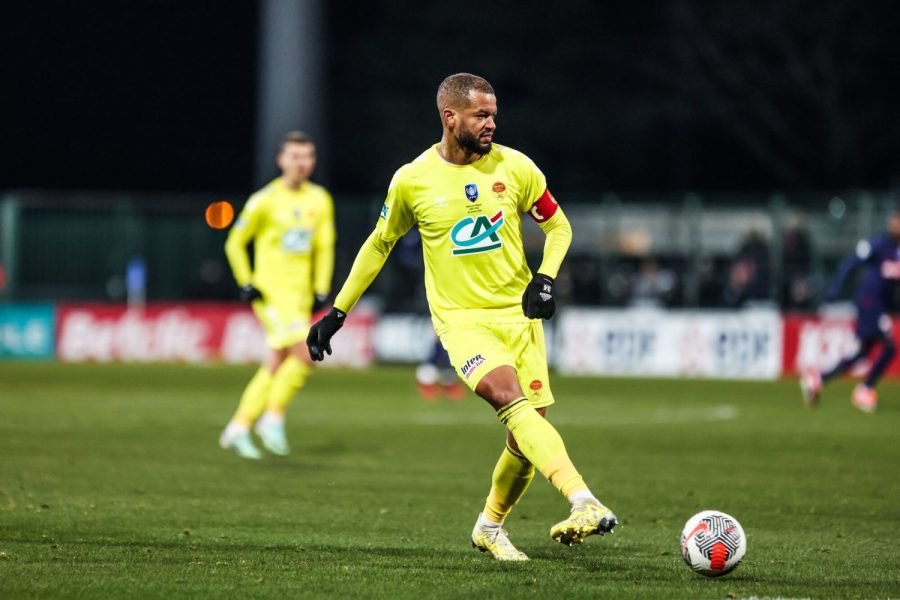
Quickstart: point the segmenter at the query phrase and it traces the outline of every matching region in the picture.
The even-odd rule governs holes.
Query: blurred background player
[[[494,90],[485,79],[464,72],[446,78],[438,88],[437,103],[443,131],[441,140],[395,173],[375,229],[361,248],[331,311],[311,327],[307,342],[312,359],[321,360],[331,352],[330,341],[365,290],[377,276],[398,239],[417,225],[424,249],[426,291],[435,329],[448,351],[460,378],[492,407],[506,430],[506,445],[494,468],[491,489],[471,535],[472,545],[499,560],[529,560],[511,542],[502,524],[529,486],[537,469],[571,502],[570,516],[550,528],[550,538],[567,545],[581,543],[588,535],[610,533],[617,524],[616,516],[593,495],[570,459],[560,434],[543,416],[554,400],[550,387],[542,319],[550,319],[556,311],[552,285],[572,240],[572,227],[547,188],[545,176],[529,158],[515,150],[493,144],[498,106]],[[534,219],[546,235],[543,257],[538,272],[532,274],[526,261],[521,234],[521,213]]]
[[[335,235],[333,202],[329,193],[321,186],[308,181],[316,165],[316,150],[313,140],[305,132],[291,131],[284,138],[276,161],[282,175],[251,196],[228,235],[225,251],[243,300],[251,302],[254,311],[265,330],[268,349],[267,357],[245,389],[237,410],[220,437],[220,445],[245,458],[257,459],[263,456],[251,439],[250,429],[253,424],[265,448],[277,455],[288,455],[289,447],[285,434],[285,410],[292,397],[304,384],[310,371],[311,361],[304,343],[312,314],[325,306],[333,272]],[[254,259],[252,269],[246,246],[253,242]]]
[[[428,356],[425,361],[418,365],[415,372],[415,376],[417,391],[426,401],[433,402],[438,400],[442,393],[451,401],[457,402],[465,399],[465,390],[458,380],[455,370],[450,361],[449,355],[439,338],[435,336]]]
[[[875,385],[895,356],[896,350],[888,308],[892,302],[895,286],[900,278],[900,213],[895,213],[889,217],[887,232],[870,240],[860,240],[855,251],[842,262],[837,273],[826,294],[826,301],[836,300],[849,276],[857,267],[864,265],[865,270],[854,297],[857,319],[855,331],[859,345],[856,352],[843,358],[835,367],[823,373],[812,370],[804,374],[801,379],[801,387],[805,403],[810,407],[817,406],[823,384],[846,371],[869,354],[877,345],[881,345],[881,350],[863,382],[855,387],[851,399],[853,406],[865,412],[875,412],[878,401]]]

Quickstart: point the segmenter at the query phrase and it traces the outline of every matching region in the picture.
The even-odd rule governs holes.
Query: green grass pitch
[[[613,536],[590,538],[583,547],[562,547],[549,540],[548,528],[567,513],[567,503],[539,476],[506,525],[513,539],[533,560],[520,564],[499,564],[469,547],[469,533],[488,489],[491,469],[503,445],[502,430],[486,404],[472,396],[461,403],[426,404],[414,393],[411,368],[387,367],[363,372],[319,370],[293,405],[288,426],[294,455],[250,463],[218,448],[217,438],[253,369],[218,366],[116,366],[0,363],[0,598],[61,597],[110,598],[264,597],[499,598],[531,597],[690,598],[791,597],[875,598],[900,597],[900,384],[888,382],[881,387],[882,409],[872,416],[852,411],[849,380],[828,387],[818,412],[803,410],[795,380],[770,383],[554,378],[557,403],[548,413],[563,435],[573,459],[599,497],[617,512],[622,523]],[[726,578],[708,580],[691,572],[681,561],[677,543],[682,524],[694,513],[712,507],[739,518],[749,538],[745,563]]]

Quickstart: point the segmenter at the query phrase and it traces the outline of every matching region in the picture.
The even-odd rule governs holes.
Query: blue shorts
[[[892,325],[890,317],[884,310],[859,310],[856,326],[856,335],[862,339],[881,339],[892,336]]]

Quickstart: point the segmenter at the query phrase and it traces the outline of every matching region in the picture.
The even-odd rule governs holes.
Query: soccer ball
[[[741,562],[746,552],[746,537],[742,528],[738,521],[728,514],[713,510],[707,510],[692,516],[684,526],[681,536],[681,553],[686,564],[699,574],[710,577],[722,576],[734,570]]]

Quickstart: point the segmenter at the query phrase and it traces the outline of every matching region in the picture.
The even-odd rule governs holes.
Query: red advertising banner
[[[57,308],[56,355],[64,362],[94,361],[99,362],[199,362],[220,360],[229,363],[253,363],[261,361],[265,356],[266,346],[263,330],[252,311],[246,305],[227,303],[152,303],[142,308],[132,308],[119,304],[74,304],[60,303]],[[363,367],[371,364],[374,358],[372,338],[374,313],[360,306],[347,320],[335,345],[335,354],[323,364]]]
[[[814,315],[799,315],[792,314],[783,316],[784,329],[783,344],[783,363],[782,376],[796,375],[808,369],[826,370],[834,366],[842,357],[857,351],[858,345],[854,332],[854,322],[853,318],[825,317]],[[890,366],[887,372],[888,376],[900,376],[900,360],[895,360]],[[865,360],[858,363],[850,374],[858,375],[867,371],[869,363]],[[900,345],[898,330],[900,319],[894,318],[893,323],[894,337]],[[877,346],[873,352],[880,351]]]

